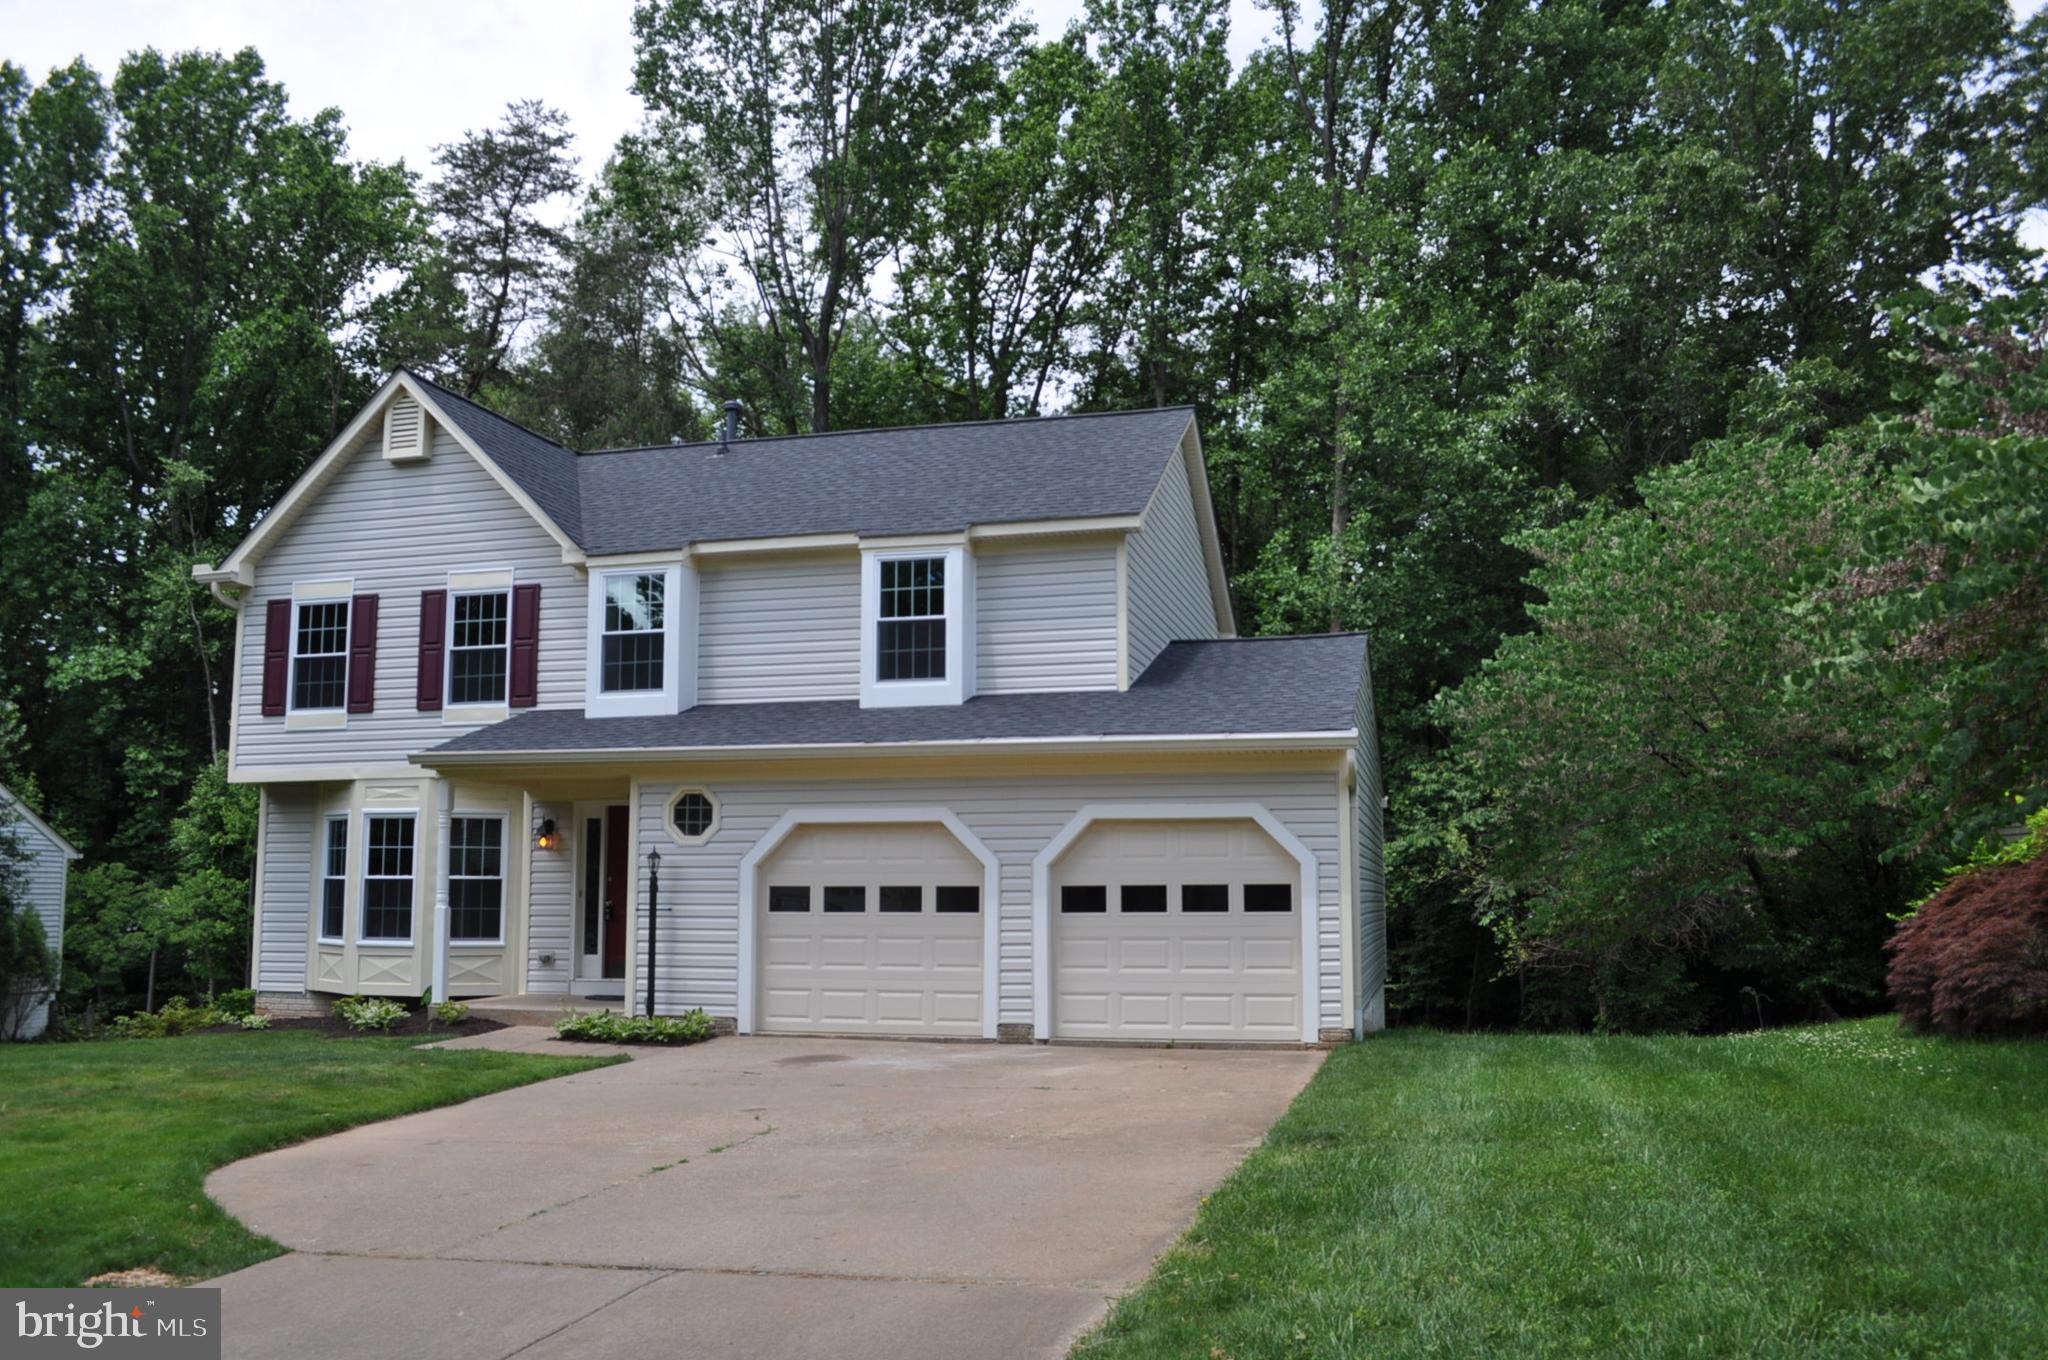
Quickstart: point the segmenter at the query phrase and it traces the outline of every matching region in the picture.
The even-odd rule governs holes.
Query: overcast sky
[[[630,0],[223,0],[0,0],[0,53],[37,75],[80,54],[109,77],[124,53],[147,45],[166,50],[257,48],[301,115],[332,104],[345,112],[355,156],[429,169],[434,147],[493,121],[512,98],[537,97],[568,112],[586,176],[594,172],[617,137],[637,124],[640,106],[631,93]],[[1240,61],[1272,31],[1272,17],[1249,0],[1231,0],[1233,56]],[[1082,9],[1084,0],[1024,0],[1021,7],[1045,33],[1061,31]],[[2038,215],[2029,234],[2036,244],[2048,244],[2048,230]],[[2021,14],[2031,14],[2048,0],[2018,0]]]

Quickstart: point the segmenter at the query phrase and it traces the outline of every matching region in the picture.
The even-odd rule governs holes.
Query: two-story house
[[[270,1002],[349,994],[605,998],[667,1013],[700,1006],[740,1030],[1006,1038],[1317,1042],[1379,1027],[1385,967],[1380,778],[1364,636],[1236,640],[1198,431],[1187,408],[773,438],[716,442],[575,453],[411,373],[398,373],[220,566],[194,569],[239,616],[231,776],[262,787],[253,984]]]

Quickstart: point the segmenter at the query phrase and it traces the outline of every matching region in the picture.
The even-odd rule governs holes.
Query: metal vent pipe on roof
[[[740,414],[743,408],[742,403],[736,399],[727,399],[723,404],[724,418],[721,437],[721,444],[729,444],[739,439],[739,424]]]

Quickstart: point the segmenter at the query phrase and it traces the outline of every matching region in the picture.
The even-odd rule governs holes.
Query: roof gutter
[[[640,760],[699,760],[741,757],[762,760],[823,759],[857,759],[882,754],[934,755],[999,753],[1010,750],[1031,754],[1106,753],[1160,751],[1349,751],[1358,738],[1356,729],[1327,732],[1192,734],[1143,736],[1010,737],[933,741],[825,743],[465,751],[424,751],[408,757],[412,763],[435,769],[505,765],[570,766]]]
[[[254,570],[247,562],[232,568],[217,568],[207,564],[196,564],[191,570],[192,579],[208,586],[211,594],[222,606],[232,611],[240,608],[240,596],[229,591],[246,591],[255,585]]]

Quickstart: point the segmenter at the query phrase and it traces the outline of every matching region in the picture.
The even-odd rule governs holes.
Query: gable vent
[[[418,401],[408,393],[400,391],[386,407],[384,422],[384,458],[394,462],[421,461],[429,457],[428,419]]]

